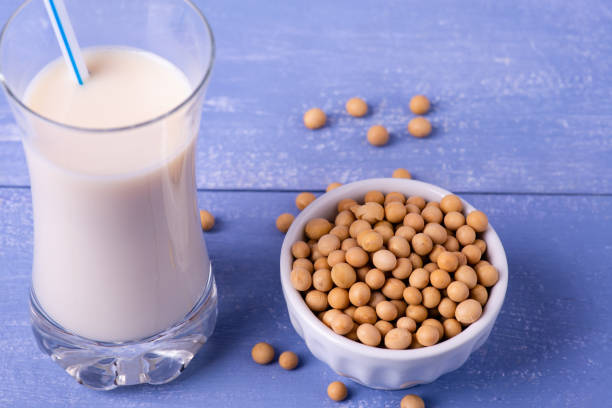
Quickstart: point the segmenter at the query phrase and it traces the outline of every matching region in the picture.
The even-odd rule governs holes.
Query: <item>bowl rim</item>
[[[377,190],[385,192],[399,191],[406,195],[418,195],[409,191],[425,189],[429,195],[441,198],[451,192],[435,185],[416,180],[393,178],[374,178],[354,182],[343,185],[323,194],[304,209],[294,220],[284,238],[280,255],[280,275],[282,289],[288,309],[292,308],[297,317],[308,325],[306,329],[348,351],[365,357],[386,360],[402,360],[409,361],[429,358],[445,354],[477,339],[479,335],[492,327],[504,301],[508,283],[508,268],[506,254],[498,235],[491,224],[483,237],[487,245],[487,253],[495,252],[496,262],[491,262],[499,271],[499,280],[490,291],[488,300],[481,317],[456,336],[432,346],[416,349],[394,350],[368,346],[335,333],[328,327],[309,309],[301,295],[291,284],[290,279],[292,264],[291,245],[299,239],[303,239],[303,230],[306,223],[318,209],[332,205],[335,207],[338,201],[349,196],[356,196],[350,191],[359,190],[361,195],[370,190]],[[475,207],[461,197],[465,212],[475,211]]]

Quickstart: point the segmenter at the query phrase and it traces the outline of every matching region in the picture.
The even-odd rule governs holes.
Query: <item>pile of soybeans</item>
[[[369,191],[361,203],[351,199],[343,199],[337,205],[337,213],[333,221],[321,218],[312,219],[307,222],[304,232],[305,239],[292,244],[293,266],[290,280],[295,289],[301,292],[307,305],[319,319],[336,333],[369,346],[403,349],[431,346],[456,335],[480,318],[488,298],[489,290],[499,280],[498,270],[485,259],[486,243],[480,236],[488,229],[488,218],[479,210],[465,215],[461,199],[454,195],[447,195],[439,202],[429,201],[417,196],[407,197],[397,191],[386,194],[378,191]]]

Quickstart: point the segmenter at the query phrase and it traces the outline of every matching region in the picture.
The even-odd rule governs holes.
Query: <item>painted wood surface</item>
[[[382,3],[349,1],[271,2],[233,0],[208,2],[197,0],[215,30],[218,54],[204,112],[198,154],[198,185],[202,188],[243,189],[319,189],[328,182],[387,176],[397,167],[408,167],[417,177],[426,178],[453,191],[499,192],[531,192],[612,193],[612,118],[609,111],[612,104],[612,5],[608,0],[474,1],[468,3],[449,0],[426,2],[393,0]],[[28,185],[25,160],[18,142],[19,136],[5,101],[0,100],[0,185]],[[406,126],[412,116],[406,108],[411,95],[422,92],[430,96],[435,107],[429,116],[436,130],[428,140],[417,140],[407,135]],[[315,105],[327,110],[330,125],[316,132],[305,129],[300,120],[304,111]],[[369,125],[383,123],[393,134],[391,143],[382,149],[369,146],[364,139]],[[358,94],[370,103],[372,113],[362,120],[346,116],[343,106],[346,100]],[[3,0],[0,4],[0,20],[5,20],[21,0]]]
[[[32,252],[31,209],[27,171],[17,129],[4,99],[0,97],[0,378],[0,407],[203,407],[397,407],[404,392],[373,391],[349,382],[350,400],[342,404],[331,403],[324,394],[327,383],[341,378],[309,354],[289,323],[278,279],[278,258],[282,236],[273,226],[278,213],[294,210],[294,190],[322,190],[327,183],[390,175],[396,167],[406,167],[418,178],[464,194],[469,201],[487,212],[505,244],[510,265],[510,283],[506,302],[489,340],[462,368],[414,391],[425,398],[429,407],[608,406],[612,376],[612,276],[609,272],[612,255],[612,7],[607,0],[564,1],[558,0],[524,1],[425,2],[390,0],[383,3],[347,1],[271,2],[230,0],[209,2],[197,0],[213,26],[217,42],[217,59],[203,114],[197,165],[200,202],[217,216],[218,226],[206,236],[220,292],[220,319],[214,336],[179,379],[165,386],[138,386],[102,394],[81,387],[37,350],[29,329],[27,304]],[[299,354],[303,364],[294,372],[252,364],[249,355],[252,344],[264,340]],[[409,96],[422,92],[432,97],[434,134],[423,141],[406,134]],[[306,130],[300,121],[303,112],[314,105],[327,111],[330,125],[316,132]],[[365,142],[366,129],[376,122],[386,125],[393,134],[390,145],[375,149]],[[368,99],[372,113],[361,120],[344,114],[344,102],[355,94]],[[0,20],[5,20],[21,1],[0,1]]]
[[[92,391],[81,386],[37,350],[30,332],[27,299],[30,277],[32,243],[30,194],[28,189],[0,189],[0,349],[0,407],[97,407],[120,406],[125,408],[174,406],[179,407],[399,407],[399,400],[406,393],[370,390],[346,380],[350,390],[350,399],[339,405],[327,399],[325,389],[328,382],[342,379],[310,354],[290,325],[280,288],[278,258],[283,235],[275,229],[274,220],[279,213],[294,209],[294,193],[272,192],[200,192],[200,204],[217,215],[218,225],[206,235],[220,294],[220,314],[215,333],[189,367],[176,381],[164,386],[137,386],[105,393]],[[488,213],[504,244],[509,259],[510,279],[506,301],[490,338],[459,370],[444,376],[432,384],[417,387],[410,391],[425,397],[429,407],[597,407],[609,406],[609,388],[612,375],[612,297],[611,258],[612,197],[599,197],[467,194],[466,199]],[[257,341],[269,341],[280,351],[290,349],[298,353],[302,362],[297,370],[288,373],[276,365],[258,366],[250,360],[250,349]]]

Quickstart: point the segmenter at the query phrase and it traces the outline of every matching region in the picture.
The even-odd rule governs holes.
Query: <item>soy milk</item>
[[[71,332],[95,340],[117,342],[141,339],[159,332],[180,321],[193,307],[201,295],[209,277],[210,266],[199,222],[195,193],[194,148],[198,125],[180,105],[194,91],[184,74],[168,61],[151,53],[129,48],[110,47],[84,49],[84,56],[91,76],[84,86],[78,86],[62,59],[53,61],[32,80],[24,95],[25,105],[42,116],[67,125],[63,128],[39,118],[29,125],[36,129],[23,141],[30,170],[35,222],[35,249],[33,269],[33,290],[40,304],[49,317]],[[105,130],[121,128],[111,133]]]

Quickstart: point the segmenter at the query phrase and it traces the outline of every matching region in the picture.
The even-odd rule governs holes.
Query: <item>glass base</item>
[[[52,320],[45,314],[32,291],[30,297],[30,307],[32,322],[32,329],[39,348],[63,368],[81,384],[97,390],[109,390],[121,386],[146,383],[153,384],[162,384],[172,381],[182,372],[202,346],[213,333],[217,315],[217,291],[212,271],[206,287],[201,298],[188,315],[180,322],[165,331],[141,340],[119,343],[106,343],[87,339],[67,331]]]

